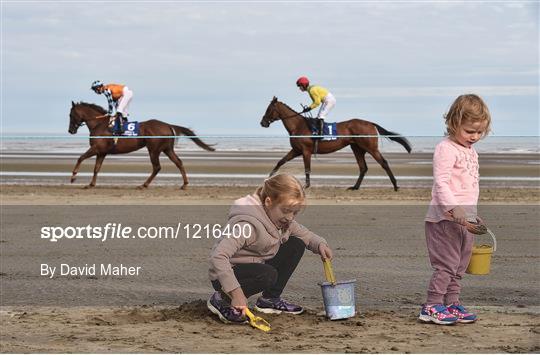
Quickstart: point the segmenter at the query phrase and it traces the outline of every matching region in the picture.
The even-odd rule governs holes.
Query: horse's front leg
[[[71,181],[71,183],[75,182],[77,173],[78,173],[81,164],[84,160],[97,154],[93,147],[90,147],[85,153],[80,156],[72,172]]]
[[[97,175],[100,170],[101,167],[106,154],[98,154],[96,158],[93,177],[91,183],[88,185],[84,187],[87,188],[91,188],[95,186],[96,185]]]
[[[276,165],[269,175],[270,177],[274,175],[279,169],[282,165],[300,155],[301,153],[293,149],[287,153]]]
[[[311,158],[311,152],[306,150],[302,153],[303,155],[303,157],[305,172],[306,179],[305,188],[309,188],[310,186]]]

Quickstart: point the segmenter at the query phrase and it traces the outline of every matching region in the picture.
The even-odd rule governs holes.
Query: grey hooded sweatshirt
[[[241,236],[239,238],[223,236],[217,241],[213,248],[209,259],[210,263],[209,276],[211,280],[219,280],[224,292],[229,292],[241,286],[233,273],[233,266],[237,264],[254,263],[263,263],[267,260],[272,259],[277,253],[281,244],[285,243],[291,235],[300,238],[312,252],[317,254],[320,243],[326,243],[325,239],[310,231],[305,227],[293,220],[287,230],[279,230],[267,215],[258,196],[254,194],[236,200],[230,209],[228,217],[228,225],[231,231],[234,225],[237,230],[243,229],[249,235]]]

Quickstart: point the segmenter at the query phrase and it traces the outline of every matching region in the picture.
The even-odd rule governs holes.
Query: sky
[[[67,135],[71,101],[93,102],[106,107],[106,98],[91,92],[90,85],[95,80],[126,85],[135,92],[130,110],[131,118],[139,121],[154,118],[192,128],[200,135],[286,135],[280,121],[266,129],[258,125],[273,95],[298,111],[311,100],[296,88],[295,81],[301,75],[309,76],[311,82],[328,88],[338,100],[327,121],[360,118],[375,122],[389,130],[408,135],[443,135],[444,129],[443,116],[457,95],[474,92],[483,97],[492,112],[494,136],[539,135],[539,5],[537,1],[457,1],[271,2],[177,2],[7,1],[1,0],[1,134],[28,133]]]

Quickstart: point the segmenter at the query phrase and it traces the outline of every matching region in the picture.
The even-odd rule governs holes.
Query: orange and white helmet
[[[307,77],[303,76],[297,79],[296,84],[298,87],[307,88],[309,85],[309,79]]]

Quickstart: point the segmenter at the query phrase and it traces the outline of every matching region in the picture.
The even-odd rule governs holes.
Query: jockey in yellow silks
[[[318,127],[319,135],[323,135],[323,130],[324,120],[329,112],[332,110],[336,103],[336,99],[326,88],[319,86],[314,85],[310,85],[309,79],[306,77],[300,77],[296,82],[296,84],[301,91],[303,92],[307,91],[309,94],[313,102],[302,111],[302,113],[308,112],[314,109],[320,105],[321,106],[317,115],[316,118],[318,121]]]

